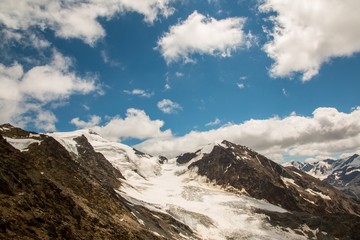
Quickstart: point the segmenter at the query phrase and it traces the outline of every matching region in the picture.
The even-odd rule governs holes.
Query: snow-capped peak
[[[160,169],[161,169],[158,157],[154,157],[150,155],[142,153],[127,145],[120,143],[108,141],[90,129],[83,129],[70,132],[61,132],[51,133],[47,134],[55,138],[60,143],[69,151],[77,155],[77,142],[73,139],[84,135],[90,144],[91,144],[95,151],[102,153],[109,162],[116,168],[121,171],[125,178],[132,176],[143,178],[146,178],[160,174]]]

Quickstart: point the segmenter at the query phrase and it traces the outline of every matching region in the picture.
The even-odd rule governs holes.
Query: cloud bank
[[[270,70],[270,75],[274,77],[288,77],[295,73],[302,73],[302,81],[307,81],[317,75],[322,64],[328,62],[331,58],[349,56],[360,51],[360,1],[348,0],[315,0],[311,1],[295,0],[264,0],[260,7],[260,12],[274,13],[269,19],[274,25],[273,29],[265,31],[269,34],[271,40],[262,47],[271,59],[275,61]]]
[[[154,139],[147,140],[135,146],[142,151],[157,155],[164,155],[169,157],[173,157],[181,153],[191,151],[195,151],[199,148],[209,143],[225,139],[235,143],[247,146],[266,155],[270,158],[277,161],[283,161],[284,157],[313,156],[319,155],[324,156],[330,156],[335,153],[357,150],[360,145],[360,106],[349,113],[343,113],[334,108],[317,108],[310,117],[298,116],[294,113],[284,118],[274,117],[269,119],[259,120],[252,119],[238,124],[228,124],[216,129],[201,132],[193,131],[183,136],[169,136],[168,138]]]
[[[205,131],[193,131],[182,136],[175,136],[170,129],[162,130],[165,124],[162,120],[153,120],[142,110],[129,108],[123,118],[118,116],[112,117],[104,124],[100,124],[101,120],[100,116],[91,116],[87,122],[76,118],[72,119],[71,123],[79,128],[91,128],[104,137],[113,141],[123,141],[130,138],[142,140],[144,141],[134,146],[141,151],[155,155],[163,155],[169,157],[174,157],[185,152],[193,152],[207,144],[225,139],[235,143],[247,146],[263,154],[273,160],[281,162],[293,159],[322,159],[334,157],[342,157],[347,154],[359,152],[360,140],[360,107],[356,107],[349,113],[340,112],[334,108],[318,108],[314,110],[311,116],[298,116],[294,112],[285,118],[275,117],[267,119],[253,119],[237,124],[233,123],[224,125],[218,128]],[[220,122],[215,120],[211,124]]]

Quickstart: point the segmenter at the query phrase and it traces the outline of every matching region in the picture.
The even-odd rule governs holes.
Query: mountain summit
[[[92,131],[86,130],[64,133],[39,134],[22,130],[9,125],[1,125],[0,130],[0,192],[1,212],[0,233],[1,239],[9,239],[29,237],[33,239],[87,239],[91,238],[106,239],[336,239],[354,239],[360,235],[360,204],[333,187],[293,167],[283,167],[250,149],[227,141],[218,142],[207,145],[193,153],[185,153],[173,159],[152,156],[120,143],[109,142]]]

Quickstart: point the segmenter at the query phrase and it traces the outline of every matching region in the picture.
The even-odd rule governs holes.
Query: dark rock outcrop
[[[197,154],[195,153],[187,153],[183,154],[179,156],[176,158],[176,162],[179,164],[185,164],[192,160],[193,158],[197,156]]]

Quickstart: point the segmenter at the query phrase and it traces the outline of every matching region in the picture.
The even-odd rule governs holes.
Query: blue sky
[[[147,152],[169,156],[193,150],[209,142],[225,139],[251,147],[280,162],[292,159],[308,159],[341,156],[359,151],[360,139],[360,94],[360,18],[356,12],[360,7],[356,1],[325,0],[307,1],[266,0],[238,1],[212,0],[205,1],[157,0],[129,1],[125,0],[99,1],[58,1],[63,4],[46,1],[25,0],[15,4],[9,0],[0,2],[1,57],[0,66],[0,82],[3,87],[0,93],[1,122],[7,122],[36,131],[70,131],[80,128],[92,128],[108,139],[124,142]]]

